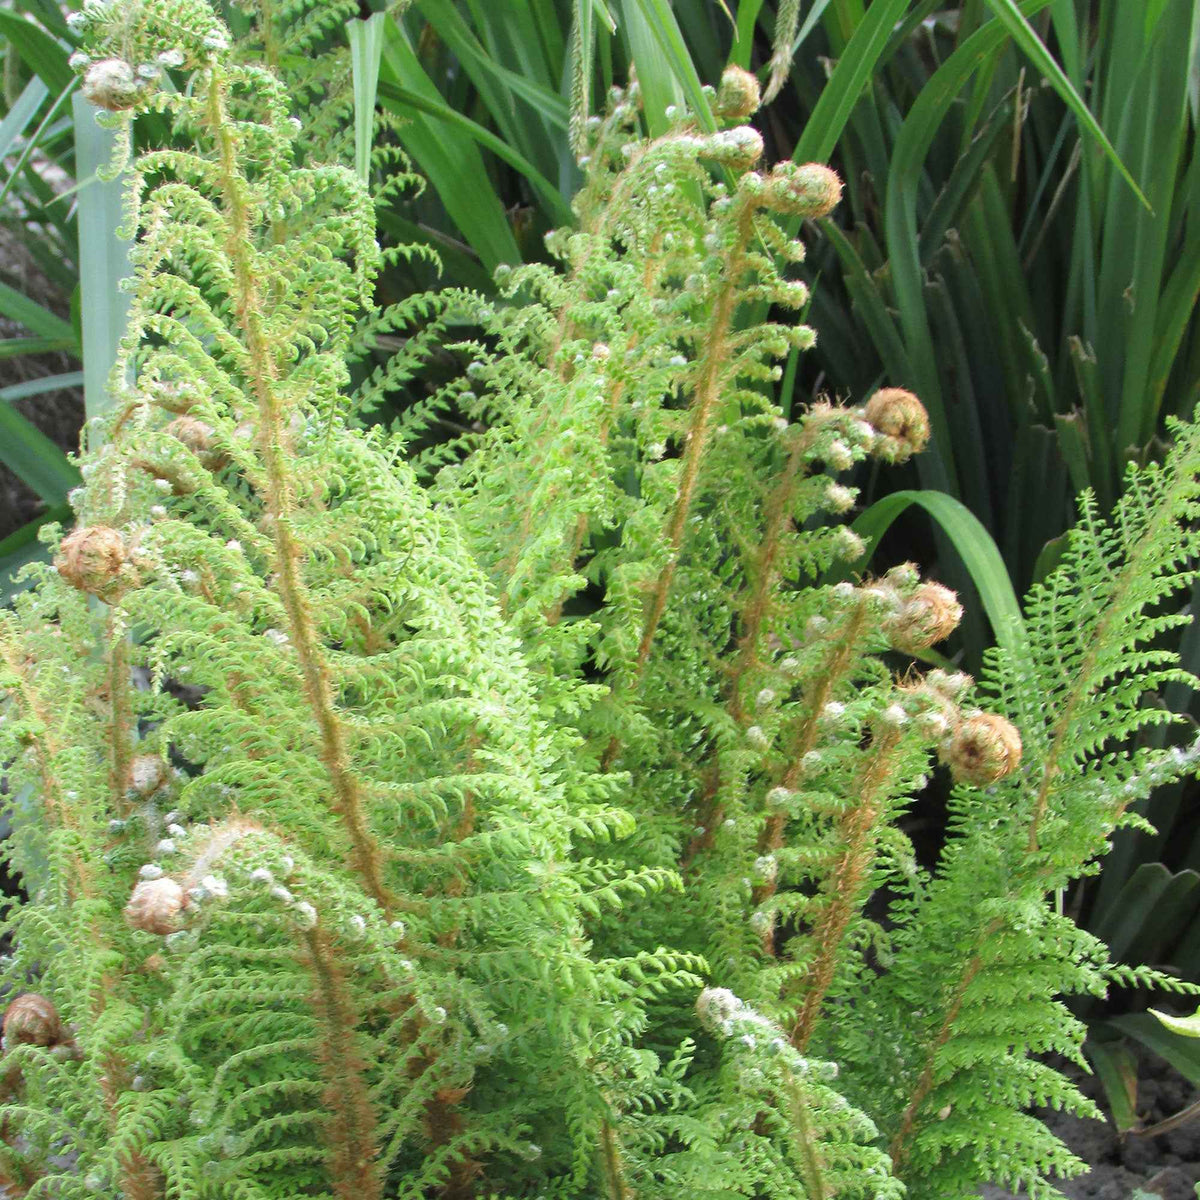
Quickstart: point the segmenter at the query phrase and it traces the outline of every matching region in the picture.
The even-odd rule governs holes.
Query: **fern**
[[[901,905],[906,927],[895,948],[897,965],[882,979],[867,982],[864,998],[895,1054],[887,1060],[887,1091],[905,1100],[888,1111],[892,1158],[921,1186],[936,1194],[963,1194],[982,1176],[1044,1193],[1039,1173],[1071,1174],[1083,1168],[1020,1109],[1031,1102],[1095,1114],[1077,1091],[1049,1068],[1025,1058],[1027,1051],[1054,1052],[1081,1063],[1082,1027],[1057,998],[1063,992],[1102,994],[1113,974],[1103,945],[1045,906],[1045,894],[1092,870],[1115,828],[1142,821],[1132,808],[1155,787],[1195,771],[1200,745],[1162,750],[1139,744],[1137,735],[1176,718],[1152,702],[1156,691],[1176,679],[1191,680],[1159,637],[1188,618],[1163,610],[1162,602],[1195,576],[1198,446],[1195,426],[1175,426],[1177,441],[1164,466],[1129,470],[1125,495],[1110,520],[1101,520],[1089,495],[1060,567],[1031,593],[1027,606],[1029,654],[993,650],[981,687],[1022,729],[1026,765],[985,793],[957,792],[952,809],[952,835],[936,877],[914,886]]]
[[[138,63],[168,53],[196,71],[189,91],[138,97],[169,114],[195,147],[143,154],[131,184],[130,224],[139,230],[132,316],[112,380],[120,401],[86,466],[78,525],[4,634],[6,677],[22,725],[5,733],[15,784],[35,786],[44,807],[16,839],[17,861],[47,860],[47,894],[9,917],[19,947],[5,975],[12,982],[50,960],[38,986],[76,1033],[81,1065],[66,1073],[55,1058],[19,1063],[25,1097],[9,1115],[9,1130],[31,1148],[21,1169],[42,1193],[73,1194],[93,1178],[130,1195],[385,1194],[466,1191],[483,1153],[518,1160],[533,1128],[554,1160],[576,1160],[598,1105],[586,1068],[590,1043],[617,1036],[641,1005],[636,988],[622,1013],[604,1015],[623,965],[590,962],[581,924],[587,890],[623,885],[624,873],[572,865],[572,840],[602,836],[623,821],[604,782],[567,769],[574,737],[540,718],[527,672],[454,528],[434,512],[384,435],[351,432],[341,415],[346,353],[378,259],[367,195],[344,167],[294,165],[287,96],[268,72],[229,62],[225,32],[202,5],[175,18],[150,6],[90,14],[85,90],[111,68],[113,46]],[[554,1062],[541,1088],[477,1089],[490,1118],[469,1122],[459,1110],[481,1063]],[[661,967],[664,979],[691,979],[685,959]],[[65,1136],[75,1155],[65,1168],[54,1152]],[[168,678],[188,688],[187,704],[162,687]],[[672,881],[642,872],[639,890]]]
[[[574,228],[551,235],[552,262],[501,271],[498,297],[410,296],[377,313],[372,290],[380,264],[409,250],[377,245],[371,199],[325,124],[297,120],[333,77],[320,61],[292,88],[261,64],[325,45],[342,10],[310,3],[259,13],[257,39],[237,47],[203,0],[115,0],[84,10],[83,90],[128,135],[136,110],[168,115],[174,141],[137,156],[128,180],[134,304],[112,380],[116,409],[89,431],[73,532],[50,531],[56,559],[0,619],[1,752],[13,797],[7,854],[32,891],[8,910],[0,1178],[14,1195],[259,1200],[275,1197],[874,1198],[968,1196],[988,1179],[1043,1193],[1079,1165],[1027,1111],[1034,1104],[1091,1109],[1044,1054],[1080,1059],[1081,1030],[1062,997],[1132,979],[1047,899],[1086,872],[1153,787],[1195,770],[1200,749],[1155,749],[1156,691],[1181,680],[1163,602],[1193,577],[1199,457],[1196,428],[1181,424],[1164,466],[1130,470],[1126,499],[1106,522],[1089,499],[1062,565],[1027,601],[1027,649],[992,652],[982,679],[915,665],[963,615],[955,594],[905,563],[879,578],[821,582],[863,548],[843,518],[857,498],[844,476],[869,457],[896,462],[922,450],[929,423],[915,395],[886,387],[860,405],[783,406],[774,398],[783,360],[810,347],[801,245],[778,218],[824,216],[841,184],[821,165],[761,167],[754,77],[732,69],[712,98],[724,128],[703,133],[685,111],[657,138],[643,135],[636,82],[576,129],[587,171]],[[948,841],[936,867],[922,871],[900,826],[939,761],[956,779]],[[418,384],[435,346],[466,365],[390,432],[360,419],[392,391]],[[407,348],[383,360],[380,336],[403,329]],[[449,312],[476,325],[443,347]],[[435,436],[446,414],[467,418],[457,438]]]

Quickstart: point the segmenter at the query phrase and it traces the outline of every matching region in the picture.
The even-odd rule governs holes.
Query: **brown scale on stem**
[[[664,533],[668,556],[650,592],[633,669],[626,686],[633,692],[639,687],[659,625],[663,617],[678,566],[684,532],[700,482],[701,470],[726,376],[729,341],[733,327],[746,250],[753,235],[756,201],[743,195],[736,223],[736,234],[708,325],[699,341],[704,348],[695,365],[693,394],[676,499]],[[606,771],[612,767],[620,751],[619,741],[614,737],[606,749],[600,766]]]
[[[375,1117],[365,1076],[366,1065],[358,1049],[355,1031],[359,1021],[338,961],[339,956],[327,933],[319,926],[304,933],[305,957],[315,983],[310,1004],[324,1032],[318,1043],[318,1059],[326,1086],[323,1096],[328,1115],[324,1123],[331,1187],[339,1200],[381,1200],[383,1192],[375,1138]]]
[[[806,1049],[819,1019],[821,1006],[834,978],[845,934],[861,905],[864,887],[876,858],[875,836],[888,802],[896,754],[902,735],[898,729],[888,728],[875,735],[857,790],[858,799],[839,822],[838,834],[844,847],[823,887],[827,898],[810,932],[814,954],[803,981],[803,1002],[790,1034],[792,1043],[802,1052]]]
[[[811,445],[812,437],[804,430],[794,438],[784,468],[767,501],[764,514],[765,533],[755,559],[753,587],[750,598],[742,613],[743,632],[738,644],[738,651],[727,685],[730,715],[741,725],[745,716],[742,698],[742,684],[747,674],[759,664],[762,635],[770,609],[770,603],[777,581],[776,567],[784,538],[791,526],[790,506],[795,494],[795,485],[807,472],[803,470],[804,457]]]
[[[29,744],[35,758],[41,783],[41,801],[51,822],[61,828],[83,836],[75,811],[64,800],[54,765],[63,748],[58,742],[53,732],[56,727],[48,707],[43,704],[35,684],[29,673],[32,662],[22,654],[15,640],[9,637],[4,622],[0,620],[0,656],[16,683],[19,702],[36,723],[36,731]],[[95,892],[90,865],[76,855],[72,860],[77,895],[89,899]]]
[[[501,610],[507,612],[511,599],[509,586],[536,515],[531,502],[524,510],[519,525],[520,533],[514,541],[514,547],[500,571],[506,582],[501,594]],[[555,332],[546,357],[547,363],[556,364],[554,370],[558,381],[566,381],[570,376],[572,364],[561,356],[563,344],[575,330],[568,307],[564,306],[560,312]],[[646,294],[650,294],[660,264],[658,258],[663,235],[659,232],[652,239],[643,276],[643,286]],[[608,410],[608,419],[599,434],[600,446],[605,445],[619,409],[620,397],[624,390],[624,381],[618,381],[613,387]],[[588,514],[581,513],[577,515],[576,528],[568,561],[570,567],[576,562],[588,529]],[[600,206],[594,223],[586,213],[581,225],[581,232],[598,234],[603,230],[612,208],[611,202]],[[635,175],[635,166],[647,152],[643,150],[624,170],[618,180],[618,186]],[[550,625],[556,624],[561,617],[562,602],[558,602],[548,615]],[[581,262],[575,262],[570,277],[572,284],[577,284],[581,274]],[[540,424],[548,425],[556,413],[551,409],[544,409]],[[629,344],[636,345],[636,336]]]
[[[380,851],[368,829],[361,788],[350,764],[344,731],[337,713],[329,668],[321,648],[300,566],[303,555],[290,526],[298,505],[284,450],[288,440],[287,415],[276,393],[277,373],[274,357],[264,331],[258,285],[246,250],[252,243],[249,214],[243,192],[245,186],[237,167],[237,145],[225,107],[222,81],[215,71],[209,80],[208,123],[217,146],[225,212],[228,223],[226,251],[234,267],[234,311],[247,348],[246,368],[258,410],[257,442],[265,470],[264,499],[274,546],[274,583],[287,614],[290,638],[299,662],[307,700],[319,732],[320,754],[334,792],[333,806],[351,842],[351,860],[367,891],[387,915],[394,909],[394,899],[383,882]]]
[[[603,421],[598,433],[598,444],[602,449],[607,447],[612,430],[616,425],[626,387],[626,378],[619,378],[613,382]],[[586,540],[590,524],[590,515],[584,511],[577,514],[570,548],[566,560],[567,570],[574,570]],[[642,278],[642,286],[645,294],[652,294],[656,288],[661,263],[657,256],[661,235],[654,238]],[[547,613],[547,625],[554,626],[561,620],[564,600],[559,599]],[[627,351],[635,348],[640,340],[634,334],[629,340]]]
[[[502,570],[506,583],[501,595],[501,610],[507,612],[511,602],[510,585],[536,515],[531,493],[531,501],[524,509],[520,525],[521,532]],[[626,389],[626,379],[619,378],[611,383],[608,400],[597,436],[598,446],[605,448],[619,415],[621,402]],[[573,571],[586,539],[590,523],[590,513],[578,512],[570,544],[564,559],[564,568]],[[645,294],[652,294],[662,265],[658,255],[661,245],[662,234],[658,234],[652,241],[642,279]],[[558,361],[556,375],[563,382],[569,377],[571,364],[558,357],[562,341],[567,331],[568,321],[564,308],[549,361]],[[553,627],[561,618],[564,600],[560,600],[547,611],[547,623]],[[603,360],[609,356],[608,346],[595,346],[592,355]],[[635,334],[629,340],[627,351],[637,346],[639,340]],[[538,505],[544,504],[544,499],[538,499]]]
[[[775,564],[790,522],[789,507],[797,482],[807,475],[803,461],[823,426],[836,411],[827,404],[816,405],[793,442],[785,469],[765,508],[765,534],[759,548],[751,597],[743,611],[744,630],[727,689],[727,710],[740,728],[747,724],[742,697],[744,677],[758,664],[761,637],[775,580]],[[846,629],[850,644],[840,643],[831,660],[818,675],[814,694],[807,698],[806,713],[789,750],[790,765],[780,786],[789,790],[798,782],[803,756],[814,748],[821,711],[854,659],[866,612],[864,601]],[[904,627],[912,645],[923,648],[948,635],[962,616],[953,593],[934,583],[923,586]],[[710,848],[725,811],[718,801],[720,771],[716,767],[708,774],[708,783],[700,799],[700,833],[692,838],[681,862],[685,871],[699,853]],[[782,846],[786,815],[779,812],[768,814],[758,844],[760,854],[769,854]],[[755,890],[756,905],[773,895],[777,885],[772,879]],[[764,935],[764,950],[773,954],[773,931]],[[877,404],[872,415],[887,416],[891,408]],[[919,401],[906,392],[902,395],[920,408]],[[909,451],[920,447],[914,438]]]
[[[698,488],[702,466],[726,373],[728,343],[736,310],[744,256],[753,234],[754,202],[743,196],[737,223],[735,241],[726,267],[725,278],[716,297],[712,317],[701,341],[703,351],[697,363],[690,423],[686,437],[676,501],[665,531],[669,553],[651,592],[635,662],[635,686],[642,676],[656,634],[664,613],[678,565],[684,531]]]
[[[463,1130],[464,1124],[459,1106],[468,1093],[466,1088],[444,1086],[437,1089],[433,1098],[425,1104],[425,1125],[431,1144],[436,1147],[450,1144]],[[471,1200],[476,1195],[478,1183],[483,1173],[483,1164],[468,1156],[461,1155],[451,1163],[449,1178],[439,1191],[439,1200]]]
[[[636,1200],[636,1194],[629,1185],[617,1133],[611,1122],[605,1120],[602,1125],[600,1133],[600,1164],[606,1192],[605,1200]]]
[[[758,664],[763,632],[770,609],[770,599],[776,580],[776,568],[784,537],[790,526],[790,506],[798,480],[804,476],[803,459],[812,439],[805,431],[794,439],[778,483],[769,496],[764,513],[765,532],[756,557],[754,578],[750,598],[742,611],[743,632],[738,641],[737,655],[726,686],[728,711],[739,727],[744,727],[746,718],[742,701],[742,684],[747,674]],[[699,802],[701,832],[691,839],[681,862],[682,869],[686,871],[698,854],[711,848],[716,831],[724,817],[724,810],[717,802],[721,777],[719,761],[714,761],[706,773],[706,783]]]
[[[1138,578],[1141,557],[1153,543],[1153,531],[1146,531],[1132,555],[1113,597],[1092,638],[1092,647],[1074,674],[1073,683],[1065,700],[1060,703],[1060,714],[1050,733],[1048,750],[1042,754],[1045,766],[1034,797],[1026,844],[1031,853],[1039,850],[1039,833],[1049,807],[1052,789],[1062,770],[1059,761],[1060,746],[1075,721],[1079,706],[1088,694],[1088,684],[1099,648],[1105,644],[1109,625],[1123,609],[1123,602],[1133,581]],[[969,986],[983,966],[982,954],[977,951],[970,956],[947,1005],[946,1012],[938,1031],[927,1046],[921,1072],[889,1151],[896,1171],[900,1172],[906,1163],[919,1122],[920,1109],[932,1088],[937,1055],[951,1035]],[[1002,926],[993,921],[976,942],[981,944]],[[1126,804],[1114,805],[1114,820],[1124,813]],[[1170,505],[1164,505],[1161,511],[1170,512]],[[1014,728],[1018,748],[1021,739]],[[1002,739],[1011,746],[1011,738],[1006,736]]]
[[[126,816],[131,806],[123,799],[131,776],[131,765],[133,761],[133,736],[134,720],[131,701],[131,671],[129,639],[120,624],[115,610],[110,608],[107,621],[108,657],[108,690],[112,716],[112,736],[110,740],[110,790],[118,805],[117,811]]]
[[[966,992],[982,966],[982,958],[977,954],[970,958],[946,1009],[946,1014],[937,1033],[930,1042],[922,1072],[912,1096],[902,1115],[900,1126],[889,1147],[894,1171],[899,1173],[906,1161],[920,1108],[933,1086],[933,1077],[937,1053],[948,1040],[961,1009]],[[994,925],[991,932],[999,927]]]
[[[791,733],[787,752],[788,766],[776,785],[788,792],[800,783],[805,755],[814,748],[820,732],[819,721],[825,705],[858,659],[867,623],[868,603],[861,597],[851,610],[827,660],[817,672],[805,696],[804,715]],[[765,816],[757,847],[760,854],[770,854],[782,847],[787,818],[786,812],[772,811]],[[769,881],[755,889],[754,902],[757,906],[775,894],[776,882]],[[773,935],[769,930],[764,936],[764,950],[773,954]],[[710,829],[719,822],[719,812],[707,824],[705,837],[711,838]],[[689,850],[689,861],[696,851]]]
[[[468,1088],[442,1086],[425,1105],[425,1123],[430,1140],[435,1146],[449,1143],[464,1127],[465,1122],[459,1106],[468,1093]],[[450,1177],[440,1193],[440,1200],[468,1200],[475,1195],[475,1184],[482,1174],[483,1164],[468,1155],[461,1155],[452,1161]],[[462,810],[443,840],[461,842],[475,831],[477,816],[474,792],[467,791]],[[460,897],[466,893],[467,885],[463,870],[458,868],[445,886],[443,896]],[[458,941],[459,929],[450,929],[438,936],[439,945],[444,949],[452,949]],[[478,736],[473,734],[468,749],[467,774],[475,767],[474,750],[478,743]],[[432,1066],[433,1059],[422,1059],[422,1068]]]
[[[853,666],[859,652],[869,610],[868,589],[860,599],[841,636],[828,666],[819,673],[811,698],[807,698],[806,714],[789,755],[790,765],[781,782],[784,790],[791,790],[799,781],[805,754],[815,748],[821,716],[835,689]],[[938,584],[925,583],[917,587],[906,601],[899,603],[896,615],[884,623],[892,645],[909,652],[925,648],[949,636],[961,618],[962,611],[953,593]],[[759,854],[771,854],[782,847],[787,815],[777,811],[767,817],[758,845]],[[754,903],[759,906],[775,893],[778,884],[771,878],[754,890]],[[764,936],[764,951],[774,954],[774,933],[769,929]],[[981,720],[991,723],[1000,719],[980,714]],[[1015,754],[1019,759],[1019,737]],[[915,690],[919,683],[906,690]]]

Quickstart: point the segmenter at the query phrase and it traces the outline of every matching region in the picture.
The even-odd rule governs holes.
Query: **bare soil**
[[[1200,1180],[1200,1117],[1160,1135],[1149,1137],[1130,1132],[1120,1137],[1110,1120],[1087,1120],[1048,1109],[1038,1114],[1075,1153],[1092,1167],[1087,1173],[1071,1180],[1058,1181],[1056,1185],[1069,1200],[1130,1200],[1137,1191],[1169,1200],[1196,1200],[1196,1185]],[[1140,1052],[1137,1111],[1145,1128],[1180,1112],[1200,1098],[1200,1091],[1157,1055]],[[1082,1091],[1107,1112],[1107,1104],[1095,1077],[1081,1075],[1076,1079]],[[983,1200],[1012,1200],[1013,1193],[988,1184],[979,1192]]]

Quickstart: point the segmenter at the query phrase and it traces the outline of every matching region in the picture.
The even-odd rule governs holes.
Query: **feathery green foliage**
[[[803,323],[751,319],[759,309],[804,310],[808,292],[789,273],[804,251],[782,222],[826,215],[841,193],[828,167],[758,168],[757,82],[735,68],[711,96],[716,132],[677,105],[655,137],[644,132],[639,85],[618,91],[582,128],[588,183],[549,249],[562,263],[503,270],[498,297],[412,297],[376,315],[371,288],[381,260],[370,197],[359,175],[318,155],[277,76],[230,52],[228,32],[201,0],[116,0],[85,9],[82,89],[125,137],[135,110],[168,117],[176,140],[134,159],[127,216],[134,243],[131,319],[111,381],[117,407],[90,428],[74,529],[0,624],[1,754],[13,788],[11,862],[38,890],[8,912],[7,1007],[0,1180],[23,1196],[221,1197],[747,1197],[789,1199],[969,1196],[984,1179],[1018,1181],[1038,1193],[1079,1166],[1024,1109],[1033,1101],[1087,1108],[1069,1082],[1034,1056],[1078,1053],[1081,1030],[1060,997],[1138,974],[1108,966],[1103,946],[1048,907],[1047,894],[1085,872],[1149,787],[1196,769],[1197,753],[1136,746],[1138,731],[1170,717],[1144,701],[1183,673],[1153,639],[1177,622],[1160,602],[1191,579],[1200,445],[1185,425],[1164,468],[1131,472],[1127,499],[1106,525],[1089,499],[1065,561],[1027,604],[1029,652],[995,651],[977,693],[965,674],[915,667],[963,615],[954,594],[906,564],[875,580],[819,582],[863,544],[837,517],[856,501],[836,476],[866,458],[905,460],[928,440],[927,413],[911,392],[884,387],[858,408],[822,402],[785,416],[769,395],[783,359],[814,342]],[[449,310],[480,332],[451,348],[470,364],[395,431],[360,428],[354,415],[417,371]],[[952,836],[934,869],[920,867],[901,825],[937,757],[956,777]],[[424,335],[353,388],[350,370],[389,325],[434,317]],[[467,432],[415,454],[419,436],[449,413]],[[157,89],[160,68],[180,71],[185,88]]]
[[[188,131],[196,149],[143,154],[131,185],[130,229],[139,229],[131,322],[115,372],[120,402],[86,468],[79,529],[59,546],[58,566],[5,624],[5,680],[21,718],[5,751],[30,740],[12,782],[36,789],[39,815],[18,831],[16,861],[48,863],[46,894],[11,917],[18,948],[7,978],[19,981],[36,960],[57,962],[38,985],[76,1029],[70,1064],[17,1050],[22,1096],[8,1123],[26,1147],[20,1175],[64,1195],[92,1180],[126,1195],[293,1194],[317,1185],[344,1196],[382,1195],[388,1171],[402,1173],[401,1195],[467,1185],[483,1152],[521,1161],[533,1126],[560,1158],[578,1154],[598,1098],[585,1064],[638,1017],[641,988],[613,1015],[599,1007],[621,984],[622,963],[591,962],[583,951],[581,896],[626,883],[626,873],[571,862],[572,838],[602,836],[625,820],[606,803],[612,787],[571,767],[575,736],[540,719],[527,674],[453,528],[435,514],[385,439],[347,432],[340,409],[355,315],[378,261],[367,196],[346,168],[292,164],[293,124],[279,83],[261,68],[228,63],[225,33],[203,4],[180,12],[146,5],[91,14],[84,91],[116,108],[144,98]],[[149,95],[120,68],[162,56],[195,73],[188,93]],[[464,1130],[456,1109],[483,1060],[526,1064],[475,1089],[495,1120]],[[658,986],[688,974],[682,957],[647,955]],[[53,1155],[66,1127],[76,1156],[65,1167]],[[186,705],[161,688],[166,677],[192,690]],[[551,1063],[533,1088],[529,1065]],[[638,888],[670,882],[642,872]],[[43,911],[70,911],[55,929]]]

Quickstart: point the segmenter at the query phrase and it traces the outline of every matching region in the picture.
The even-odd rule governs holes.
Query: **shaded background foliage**
[[[757,118],[770,158],[831,161],[847,182],[843,205],[808,242],[817,351],[791,364],[781,385],[786,404],[803,405],[820,393],[861,398],[881,383],[909,386],[923,397],[935,425],[932,449],[912,465],[866,475],[860,529],[878,544],[878,568],[912,556],[965,592],[977,591],[993,628],[977,615],[947,652],[970,668],[1016,613],[1016,597],[1055,564],[1078,491],[1091,487],[1105,510],[1117,499],[1123,463],[1158,456],[1165,417],[1191,413],[1200,385],[1200,163],[1196,151],[1200,6],[1197,0],[968,0],[953,6],[930,0],[739,0],[415,0],[372,15],[379,3],[324,0],[281,9],[278,20],[306,19],[306,39],[255,47],[297,80],[297,106],[320,124],[328,153],[355,159],[380,194],[379,227],[391,240],[424,243],[439,255],[395,260],[379,282],[384,303],[433,285],[491,291],[496,266],[544,258],[544,233],[570,221],[579,123],[636,68],[652,133],[673,103],[704,111],[703,91],[730,61],[775,78],[779,95]],[[77,474],[69,459],[84,411],[103,407],[107,355],[124,309],[112,187],[94,178],[108,136],[73,108],[72,34],[54,0],[8,0],[0,15],[5,58],[0,133],[0,319],[0,571],[4,578],[36,552],[39,524],[62,516]],[[1154,798],[1148,813],[1160,835],[1123,834],[1098,884],[1068,899],[1115,948],[1200,978],[1200,830],[1178,788]],[[370,419],[391,421],[458,364],[446,357],[393,392]],[[1183,636],[1184,666],[1200,668],[1200,635]],[[1121,1033],[1162,1040],[1136,1015],[1122,1019]],[[1200,1068],[1181,1041],[1168,1046],[1196,1081]],[[411,330],[381,338],[380,355],[402,348]],[[1183,712],[1194,699],[1180,688],[1160,699]],[[940,836],[936,800],[919,817]],[[428,183],[407,186],[409,163]]]

